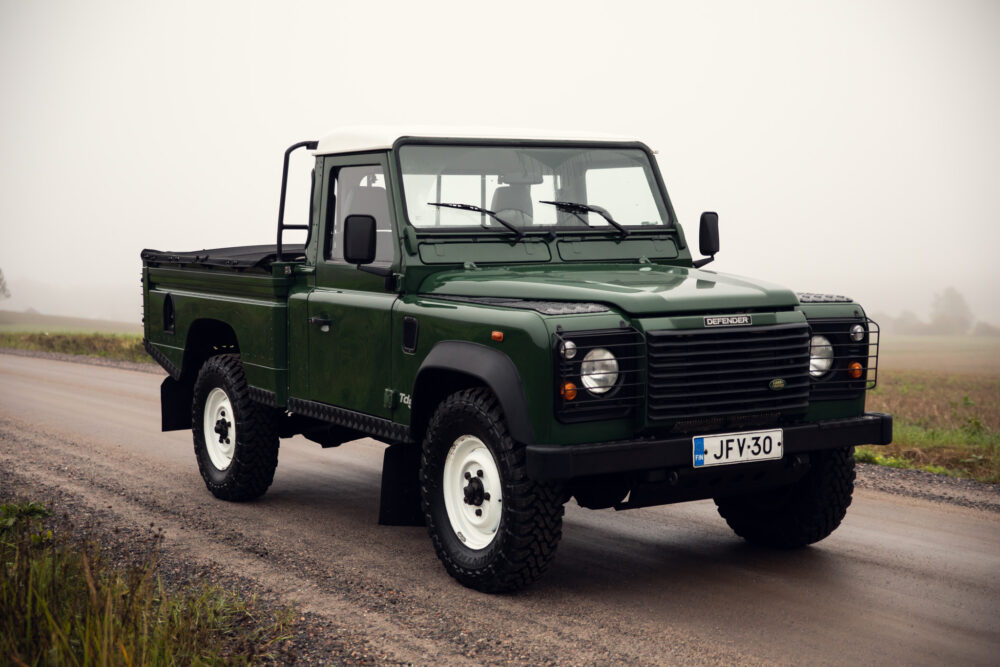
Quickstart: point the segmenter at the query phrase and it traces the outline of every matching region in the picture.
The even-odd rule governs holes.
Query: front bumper
[[[693,467],[693,444],[690,435],[663,439],[624,441],[575,445],[531,445],[526,448],[528,476],[536,480],[566,480],[597,475],[682,467]],[[886,445],[892,442],[892,415],[870,411],[861,416],[783,427],[785,457],[794,454],[863,444]]]

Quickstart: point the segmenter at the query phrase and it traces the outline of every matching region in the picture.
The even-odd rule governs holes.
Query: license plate
[[[783,458],[783,429],[773,429],[771,430],[740,432],[697,436],[693,437],[693,464],[696,468]]]

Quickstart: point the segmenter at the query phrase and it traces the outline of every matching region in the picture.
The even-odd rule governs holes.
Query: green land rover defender
[[[700,259],[696,259],[671,204],[651,149],[639,141],[619,138],[360,128],[293,145],[285,154],[276,244],[182,252],[143,250],[145,349],[170,373],[161,386],[162,430],[192,429],[197,462],[209,491],[223,500],[240,501],[261,497],[273,480],[281,439],[299,435],[328,448],[369,436],[386,443],[378,520],[387,525],[425,524],[446,571],[464,585],[484,591],[516,590],[539,578],[553,559],[561,535],[564,504],[572,499],[585,508],[618,510],[711,498],[735,533],[753,543],[782,548],[800,547],[827,537],[844,518],[854,488],[853,446],[891,442],[892,417],[865,411],[866,392],[876,381],[878,329],[857,302],[841,296],[802,293],[704,269],[719,249],[718,216],[704,212],[699,223]],[[290,153],[301,147],[315,154],[308,224],[285,224],[283,215]],[[303,245],[282,243],[289,228],[307,237]]]

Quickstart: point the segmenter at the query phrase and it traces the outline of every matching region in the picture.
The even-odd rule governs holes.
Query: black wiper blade
[[[603,217],[608,223],[619,231],[621,238],[627,237],[630,232],[623,226],[615,220],[607,210],[600,206],[585,204],[574,202],[552,201],[544,201],[540,200],[539,203],[553,205],[559,210],[577,214],[583,212],[591,212],[596,213]]]
[[[428,202],[428,205],[470,211],[487,215],[498,222],[516,235],[517,241],[524,237],[524,232],[516,226],[500,218],[496,212],[473,205],[460,203]]]

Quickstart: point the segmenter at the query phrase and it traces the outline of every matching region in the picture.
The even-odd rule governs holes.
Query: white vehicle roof
[[[314,154],[318,155],[347,153],[390,149],[400,137],[441,138],[457,139],[586,141],[609,142],[635,142],[639,139],[630,137],[579,132],[555,131],[532,129],[509,129],[485,127],[440,127],[418,126],[358,126],[341,128],[320,140]]]

